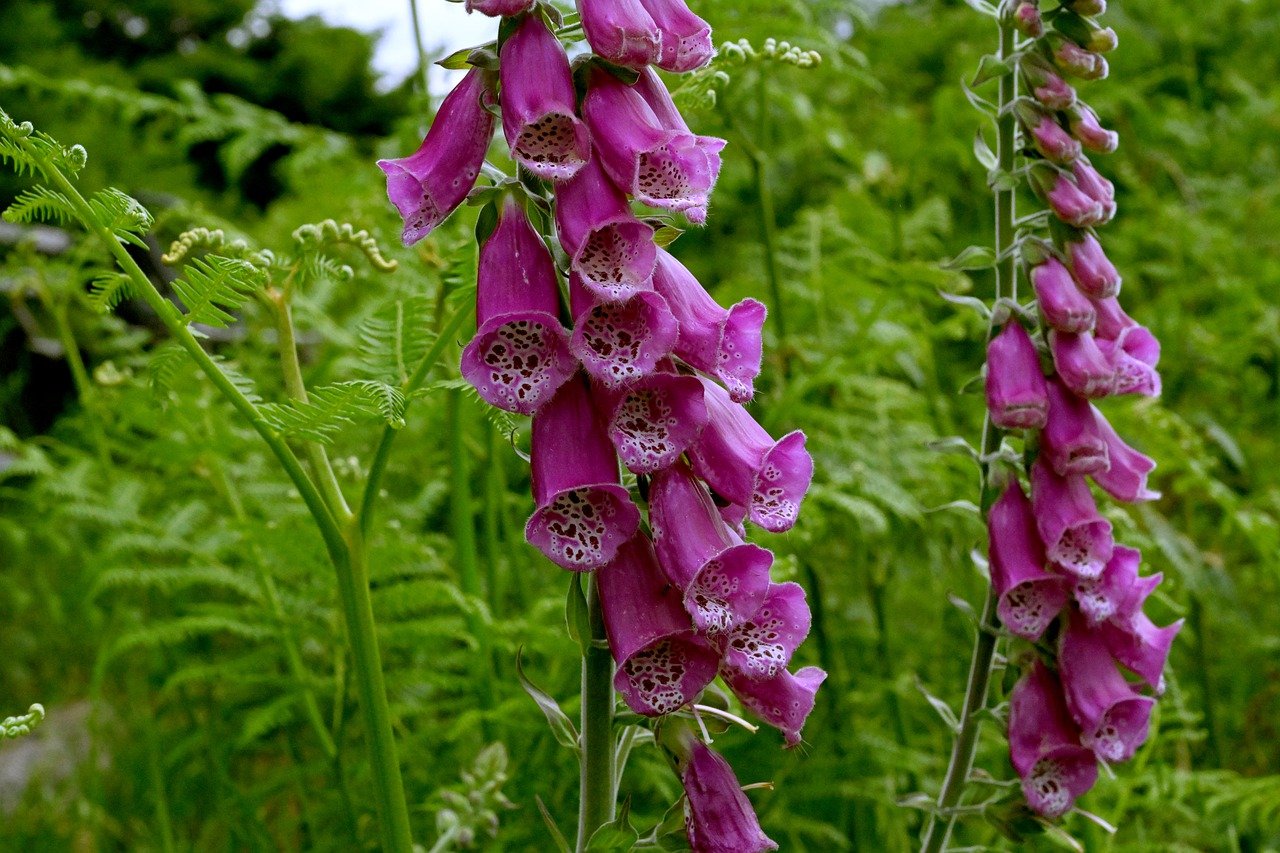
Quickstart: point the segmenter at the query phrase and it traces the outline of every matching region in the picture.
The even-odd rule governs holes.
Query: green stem
[[[998,638],[995,593],[989,587],[974,643],[961,718],[936,808],[927,821],[921,844],[921,853],[938,853],[946,848],[955,822],[953,810],[965,792],[976,754],[981,724],[980,712],[985,710]],[[1011,250],[1015,234],[1015,189],[995,190],[995,245],[997,257],[1002,259],[995,269],[995,298],[1017,298],[1017,257]],[[999,79],[997,155],[999,170],[1006,175],[1014,171],[1018,141],[1015,115],[1004,108],[1016,99],[1016,72],[1010,72]],[[1004,59],[1014,54],[1015,32],[1003,10],[1000,19],[1000,58]],[[1000,448],[1001,435],[987,416],[983,420],[982,453],[985,459]],[[979,502],[985,516],[992,499],[992,484],[988,464],[983,464]]]
[[[583,655],[581,676],[580,803],[578,833],[576,851],[584,853],[592,836],[600,827],[614,819],[615,809],[613,721],[614,699],[612,682],[613,662],[608,646],[595,577],[589,575],[585,592],[592,638]]]

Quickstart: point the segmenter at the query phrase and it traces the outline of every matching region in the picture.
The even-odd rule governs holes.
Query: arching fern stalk
[[[90,287],[89,300],[106,312],[130,297],[143,301],[161,321],[179,350],[192,360],[266,444],[302,498],[334,565],[366,728],[383,850],[408,851],[412,845],[409,819],[392,730],[370,597],[365,536],[370,510],[395,430],[402,426],[407,398],[423,383],[466,311],[458,311],[432,343],[396,348],[400,368],[388,376],[353,379],[308,389],[302,379],[290,306],[296,288],[317,277],[348,279],[352,271],[325,253],[334,248],[353,247],[377,270],[388,272],[395,268],[366,233],[330,222],[300,228],[294,234],[296,247],[287,258],[251,249],[242,241],[228,241],[221,232],[197,229],[181,236],[164,261],[185,264],[184,274],[173,286],[183,310],[164,297],[126,250],[125,243],[141,247],[152,218],[139,202],[112,188],[85,197],[72,182],[88,158],[82,146],[67,147],[0,111],[0,161],[42,182],[22,194],[4,215],[9,221],[26,222],[40,219],[80,223],[108,249],[120,270],[99,276]],[[203,348],[197,326],[225,327],[251,299],[262,303],[276,320],[277,342],[287,400],[264,403],[248,382]],[[353,512],[335,477],[325,447],[342,423],[372,417],[387,425],[360,503]],[[308,711],[326,752],[334,749],[312,699]],[[165,355],[153,368],[161,373],[174,367],[173,355]],[[297,664],[297,651],[286,649],[287,658]],[[305,466],[292,445],[301,448]]]

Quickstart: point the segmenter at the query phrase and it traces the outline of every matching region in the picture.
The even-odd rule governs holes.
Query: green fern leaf
[[[89,199],[88,203],[96,220],[114,234],[118,239],[144,249],[148,247],[139,237],[150,228],[153,220],[150,214],[140,202],[128,195],[114,188],[108,188],[93,194]]]
[[[127,274],[116,272],[111,272],[100,275],[91,282],[89,292],[88,300],[91,306],[98,312],[104,314],[109,313],[126,300],[134,296],[133,286],[131,278]]]
[[[434,308],[432,300],[424,295],[416,295],[385,306],[361,324],[358,333],[362,369],[367,375],[395,385],[403,385],[434,342],[435,337],[431,330]]]
[[[53,221],[65,224],[75,220],[75,212],[71,204],[65,196],[44,186],[38,185],[23,191],[4,212],[3,218],[8,222],[19,223],[31,223],[39,221]]]
[[[269,404],[262,406],[262,412],[273,425],[284,434],[307,440],[328,444],[343,426],[360,419],[380,418],[390,425],[397,428],[403,425],[405,399],[399,391],[388,384],[371,380],[352,380],[319,387],[313,390],[307,403]]]
[[[185,322],[224,327],[236,320],[230,312],[241,308],[254,292],[265,285],[267,274],[246,261],[213,255],[195,260],[188,266],[184,277],[174,282],[173,287],[186,309]]]

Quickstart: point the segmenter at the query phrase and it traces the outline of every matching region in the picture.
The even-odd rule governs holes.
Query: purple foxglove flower
[[[466,0],[465,7],[468,13],[476,11],[491,17],[509,17],[517,15],[529,10],[534,4],[535,0]]]
[[[521,414],[532,414],[578,371],[576,360],[569,351],[568,336],[559,321],[559,288],[551,255],[515,201],[509,198],[503,205],[496,229],[480,249],[477,282],[477,334],[462,352],[461,373],[490,405]]]
[[[1025,0],[1017,5],[1014,11],[1013,18],[1014,27],[1027,38],[1038,38],[1044,34],[1044,27],[1042,17],[1038,5],[1038,0]]]
[[[1057,217],[1068,224],[1078,228],[1086,227],[1100,223],[1105,218],[1105,210],[1102,204],[1092,198],[1084,192],[1066,175],[1059,174],[1050,190],[1046,193],[1046,200]]]
[[[1100,340],[1114,341],[1128,330],[1140,326],[1123,309],[1114,297],[1095,299],[1095,308],[1097,312],[1098,320],[1095,329],[1095,337]]]
[[[606,71],[600,70],[594,74],[583,104],[583,114],[591,130],[597,153],[609,177],[620,187],[645,204],[684,213],[692,223],[705,223],[709,195],[719,174],[722,140],[665,128],[641,94]]]
[[[653,241],[653,229],[633,216],[624,195],[606,176],[597,158],[593,157],[573,178],[555,186],[557,232],[562,246],[571,258],[571,271],[579,276],[583,285],[601,299],[615,301],[626,299],[638,292],[652,289],[651,280],[656,260],[656,247]]]
[[[1012,320],[988,343],[985,392],[988,411],[994,424],[1005,429],[1041,429],[1045,424],[1049,405],[1045,382],[1036,348],[1029,335],[1019,322]]]
[[[694,470],[724,499],[747,509],[747,518],[770,532],[784,532],[793,526],[813,475],[813,460],[805,448],[805,434],[795,430],[775,442],[741,405],[733,402],[727,392],[714,382],[703,378],[709,421],[689,454]]]
[[[1165,627],[1157,627],[1140,609],[1125,619],[1116,619],[1102,625],[1099,630],[1101,638],[1110,654],[1122,665],[1138,675],[1159,695],[1164,693],[1163,672],[1172,643],[1185,621],[1180,619]]]
[[[1077,581],[1073,593],[1087,624],[1092,628],[1118,615],[1128,602],[1138,579],[1138,571],[1141,555],[1138,550],[1116,544],[1111,560],[1097,579]]]
[[[1035,85],[1032,91],[1036,100],[1046,108],[1055,111],[1063,111],[1068,109],[1077,102],[1077,95],[1075,89],[1062,78],[1056,74],[1048,73],[1040,84]]]
[[[1147,484],[1148,476],[1156,466],[1153,460],[1125,443],[1106,419],[1095,407],[1094,412],[1098,436],[1105,443],[1110,464],[1106,471],[1092,473],[1093,479],[1097,485],[1118,501],[1131,503],[1160,499],[1160,493],[1149,489]]]
[[[576,0],[586,38],[593,51],[598,55],[617,65],[637,69],[658,62],[661,57],[662,33],[640,0]]]
[[[679,336],[674,353],[691,366],[719,379],[735,402],[746,402],[754,395],[754,378],[759,374],[762,356],[762,328],[766,314],[765,305],[753,299],[746,299],[726,310],[715,302],[692,274],[670,253],[660,248],[652,286],[665,298],[680,327]]]
[[[721,674],[726,683],[744,705],[763,720],[783,733],[787,746],[794,746],[800,743],[802,729],[815,704],[816,692],[827,676],[825,670],[810,666],[793,673],[783,668],[772,678],[757,680],[740,675],[722,667]]]
[[[613,685],[634,712],[646,716],[666,715],[695,700],[699,693],[715,678],[717,655],[703,639],[697,636],[675,590],[658,565],[648,538],[640,533],[618,547],[615,558],[598,571],[599,596],[611,652],[618,665]]]
[[[1037,531],[1031,505],[1016,480],[1009,483],[1002,496],[991,506],[988,516],[989,558],[992,587],[998,597],[997,613],[1002,624],[1015,634],[1030,640],[1037,640],[1069,601],[1068,579],[1046,571],[1046,557],[1044,547]]]
[[[1096,312],[1090,300],[1081,292],[1068,269],[1057,258],[1049,257],[1045,262],[1033,268],[1030,275],[1039,306],[1049,326],[1062,332],[1075,333],[1089,332],[1093,329],[1096,319]]]
[[[1067,73],[1086,80],[1104,79],[1109,74],[1109,67],[1106,59],[1099,55],[1089,51],[1070,41],[1063,41],[1056,50],[1054,56],[1060,68]]]
[[[1080,289],[1091,298],[1097,300],[1107,299],[1117,295],[1121,286],[1121,277],[1105,254],[1097,238],[1091,234],[1082,234],[1079,240],[1068,241],[1065,247],[1071,271]],[[1104,337],[1108,336],[1099,331],[1099,336]]]
[[[547,180],[560,181],[570,179],[591,157],[590,134],[586,126],[576,115],[576,95],[567,57],[559,41],[539,16],[529,15],[521,22],[502,45],[500,70],[501,92],[500,99],[504,133],[513,158],[533,174]]]
[[[1041,155],[1055,163],[1067,165],[1081,156],[1081,145],[1051,116],[1042,116],[1031,130],[1031,139],[1034,146]]]
[[[1080,746],[1078,730],[1069,715],[1060,683],[1054,675],[1039,661],[1021,678],[1010,693],[1008,727],[1011,763],[1022,781],[1022,790],[1030,808],[1045,817],[1058,817],[1070,810],[1077,799],[1093,787],[1097,777],[1097,763],[1093,752]]]
[[[1098,420],[1101,416],[1087,401],[1066,389],[1059,380],[1054,379],[1048,382],[1050,404],[1048,422],[1041,436],[1042,450],[1059,476],[1092,474],[1096,476],[1107,471],[1110,465],[1109,446],[1104,439]]]
[[[723,652],[722,669],[747,678],[762,679],[775,677],[789,665],[794,652],[808,635],[811,625],[811,613],[807,604],[804,590],[797,583],[769,584],[763,605],[748,620],[724,633],[719,642]]]
[[[649,14],[661,33],[661,44],[660,57],[656,63],[662,69],[676,73],[690,72],[709,63],[714,53],[711,37],[711,28],[705,21],[691,11],[683,0],[640,0],[641,4]]]
[[[695,377],[660,371],[616,392],[600,387],[593,390],[607,422],[607,431],[622,461],[631,472],[639,474],[650,474],[674,464],[696,439],[708,419],[701,382]]]
[[[1091,333],[1072,334],[1054,331],[1050,333],[1050,348],[1058,375],[1066,386],[1074,393],[1091,399],[1110,395],[1116,392],[1116,365],[1101,350]]]
[[[1104,128],[1093,110],[1082,102],[1070,113],[1069,120],[1071,132],[1086,150],[1097,153],[1111,153],[1118,147],[1119,135],[1115,132]]]
[[[1082,617],[1071,617],[1062,636],[1059,654],[1060,674],[1068,709],[1081,729],[1080,744],[1091,749],[1103,760],[1116,762],[1129,760],[1147,738],[1149,721],[1154,699],[1138,694],[1119,671],[1099,632],[1089,629]]]
[[[1086,160],[1079,160],[1074,164],[1073,169],[1077,187],[1088,196],[1101,205],[1103,209],[1103,218],[1096,224],[1101,224],[1109,221],[1114,217],[1116,210],[1116,204],[1114,200],[1114,185],[1108,180],[1104,178]]]
[[[710,749],[700,740],[695,740],[681,773],[686,796],[686,828],[691,849],[696,853],[762,853],[779,849],[778,845],[764,834],[754,810],[741,788],[732,768],[725,759]]]
[[[377,164],[387,177],[387,194],[404,220],[402,238],[405,245],[412,245],[425,237],[462,203],[478,177],[495,126],[495,116],[486,108],[494,103],[494,95],[491,76],[481,69],[473,67],[444,99],[421,146],[414,154],[399,159],[379,160]]]
[[[1032,465],[1030,473],[1033,506],[1038,530],[1050,561],[1075,578],[1092,579],[1101,575],[1112,556],[1114,547],[1111,524],[1099,515],[1092,495],[1083,476],[1062,477],[1055,473],[1044,458],[1040,458]]]
[[[1110,365],[1115,374],[1114,394],[1137,394],[1154,397],[1161,395],[1162,385],[1160,374],[1155,368],[1160,356],[1160,343],[1145,327],[1136,325],[1121,332],[1114,341],[1099,339],[1097,343],[1099,350]]]
[[[769,570],[774,556],[769,551],[753,544],[745,544],[728,530],[706,489],[682,461],[653,475],[649,496],[650,522],[660,563],[672,583],[682,591],[684,604],[698,629],[710,633],[723,632],[743,624],[763,606],[770,587]]]
[[[586,289],[578,275],[570,273],[570,299],[575,325],[569,345],[572,353],[582,361],[584,369],[608,388],[617,388],[653,373],[657,364],[671,352],[679,334],[679,326],[662,297],[653,291],[640,291],[621,302],[600,302]]]
[[[610,562],[620,545],[632,537],[639,525],[639,513],[626,490],[619,484],[617,462],[612,445],[597,418],[585,383],[578,376],[565,383],[533,418],[531,444],[531,467],[532,489],[537,508],[526,525],[525,538],[559,566],[574,571],[592,570]]]

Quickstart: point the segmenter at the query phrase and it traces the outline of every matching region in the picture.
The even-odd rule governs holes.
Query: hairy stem
[[[608,645],[596,581],[593,575],[587,575],[585,591],[591,635],[582,660],[581,685],[581,721],[580,804],[577,846],[578,853],[584,853],[593,834],[603,825],[613,820],[615,815],[615,798],[613,723],[614,699],[612,682],[613,662]]]
[[[946,848],[955,822],[954,809],[965,792],[977,750],[981,722],[979,714],[986,706],[997,642],[996,598],[993,590],[988,589],[974,643],[961,718],[936,809],[927,821],[921,844],[922,853],[938,853]],[[1015,234],[1015,189],[995,189],[995,250],[1000,261],[995,269],[995,300],[1005,297],[1016,299],[1017,257],[1011,250]],[[1018,142],[1015,116],[1007,107],[1016,99],[1016,74],[1010,71],[999,79],[997,152],[999,172],[1006,174],[1013,173]],[[1003,11],[999,19],[1000,39],[999,57],[1004,60],[1014,53],[1015,32]],[[987,415],[983,423],[982,455],[988,457],[1000,448],[1001,435]],[[984,465],[981,476],[980,505],[985,515],[993,498],[989,466]]]

